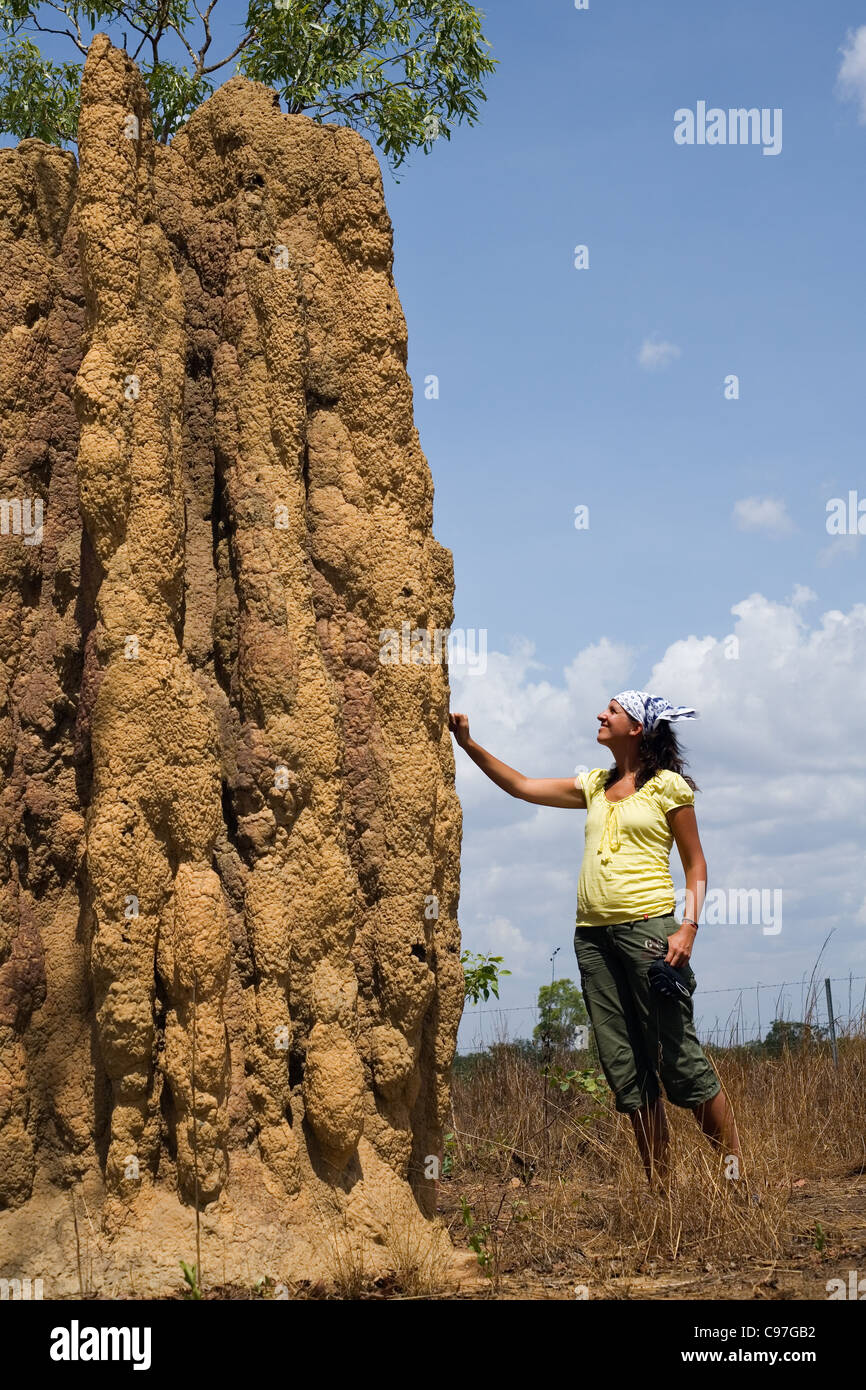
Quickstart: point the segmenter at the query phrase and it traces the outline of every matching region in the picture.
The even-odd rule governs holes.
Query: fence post
[[[830,978],[825,978],[825,988],[829,1021],[829,1028],[835,1069],[838,1071],[838,1056],[833,1007],[831,984]]]

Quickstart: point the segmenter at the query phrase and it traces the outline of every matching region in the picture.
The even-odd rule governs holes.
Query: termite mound
[[[49,1298],[90,1289],[148,1293],[174,1288],[199,1214],[205,1272],[224,1281],[326,1275],[338,1242],[364,1247],[370,1267],[390,1267],[393,1235],[417,1221],[435,1237],[435,1180],[463,993],[458,922],[460,818],[448,721],[446,662],[385,659],[386,632],[451,628],[453,560],[432,536],[433,482],[414,426],[405,323],[394,284],[392,234],[376,155],[356,132],[281,113],[269,89],[236,77],[215,93],[166,147],[154,143],[147,97],[135,64],[98,34],[84,67],[78,158],[34,139],[0,152],[0,228],[6,272],[0,311],[0,499],[42,504],[42,537],[6,525],[0,553],[0,1276],[41,1275]]]

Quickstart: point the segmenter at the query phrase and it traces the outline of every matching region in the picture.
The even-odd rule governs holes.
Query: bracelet
[[[692,925],[697,931],[699,928],[699,924],[693,919],[683,917],[682,921],[682,925]]]

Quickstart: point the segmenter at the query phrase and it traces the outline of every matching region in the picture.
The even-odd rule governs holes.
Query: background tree
[[[779,1056],[783,1050],[794,1050],[799,1049],[813,1042],[823,1042],[829,1030],[823,1026],[797,1021],[774,1019],[763,1042],[764,1053],[771,1056]]]
[[[549,985],[541,986],[538,993],[538,1009],[541,1017],[533,1032],[533,1039],[538,1043],[548,1038],[553,1045],[568,1048],[574,1045],[576,1027],[588,1022],[588,1017],[581,992],[569,978],[563,978]]]
[[[464,0],[251,0],[239,36],[222,56],[215,49],[215,17],[221,0],[140,0],[136,3],[112,4],[102,0],[0,0],[0,131],[63,145],[76,141],[81,70],[93,33],[104,32],[137,62],[150,97],[156,140],[166,143],[219,82],[237,72],[275,88],[289,112],[349,125],[371,136],[382,148],[394,170],[414,147],[429,151],[439,134],[449,140],[455,123],[477,124],[483,78],[497,66],[481,31],[481,12]],[[55,48],[67,42],[79,61],[56,61],[39,47],[47,41]],[[225,0],[218,16],[229,21],[231,0]]]

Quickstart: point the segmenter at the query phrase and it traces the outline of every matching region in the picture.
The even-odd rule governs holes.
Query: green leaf
[[[164,58],[164,41],[177,42],[172,25],[196,54],[205,40],[202,21],[191,0],[138,0],[118,5],[99,0],[67,0],[54,27],[78,24],[85,46],[98,27],[120,47],[126,39],[131,55],[141,49],[141,71],[151,99],[155,136],[167,142],[219,82],[235,71],[273,87],[291,112],[304,112],[317,121],[345,124],[377,141],[395,171],[415,148],[430,152],[439,136],[450,141],[454,125],[477,123],[484,81],[497,67],[482,32],[482,12],[465,0],[325,0],[288,0],[284,8],[268,0],[249,0],[246,16],[219,54],[213,44],[202,61],[215,70],[208,75]],[[42,7],[31,0],[0,0],[0,32],[8,37],[0,48],[0,130],[62,144],[76,140],[82,55],[70,36],[66,41],[76,62],[58,62],[44,57],[33,21]],[[484,998],[497,993],[495,972]],[[436,135],[430,136],[430,116],[437,120]]]
[[[0,50],[0,131],[15,135],[19,138],[38,138],[60,146],[76,139],[79,109],[79,93],[82,65],[71,63],[54,63],[44,58],[35,44],[28,39],[12,38]]]

